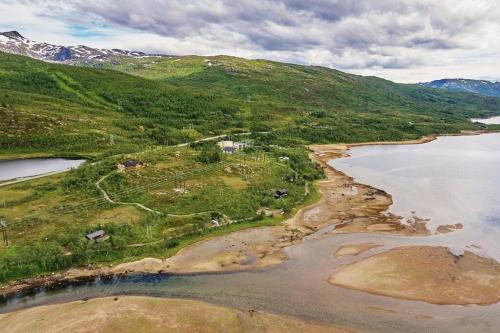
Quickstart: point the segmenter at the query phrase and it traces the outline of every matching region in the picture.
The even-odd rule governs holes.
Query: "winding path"
[[[152,209],[145,206],[139,203],[135,202],[122,202],[114,201],[108,194],[100,185],[102,181],[103,181],[113,173],[111,172],[104,176],[99,179],[95,184],[96,186],[103,195],[103,196],[109,203],[121,205],[134,205],[142,209],[159,215],[163,215],[163,213]]]

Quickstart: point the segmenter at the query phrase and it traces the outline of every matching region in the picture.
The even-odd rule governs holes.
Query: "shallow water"
[[[374,332],[420,332],[424,331],[447,332],[495,332],[495,328],[500,326],[500,305],[484,306],[446,306],[429,304],[424,302],[399,300],[334,286],[328,283],[328,278],[339,266],[350,262],[351,257],[335,258],[334,254],[339,245],[366,242],[383,242],[383,247],[373,249],[356,257],[359,259],[400,245],[423,244],[436,245],[440,242],[431,238],[392,236],[381,236],[366,234],[351,234],[330,236],[327,232],[319,232],[287,250],[291,258],[288,262],[268,269],[233,273],[217,273],[179,276],[157,275],[140,275],[107,281],[97,280],[93,282],[52,291],[40,292],[33,296],[15,298],[0,307],[0,312],[7,312],[33,306],[78,300],[88,297],[98,297],[120,295],[143,295],[161,297],[195,299],[232,307],[246,311],[254,309],[316,321],[345,326],[361,331]]]
[[[356,147],[350,150],[351,157],[335,160],[329,163],[336,168],[352,176],[358,181],[385,190],[393,196],[394,203],[390,208],[390,212],[410,220],[414,216],[430,219],[428,226],[434,230],[438,225],[462,223],[465,229],[456,231],[447,236],[451,246],[464,249],[473,244],[481,246],[480,254],[500,259],[500,183],[500,133],[472,136],[457,136],[441,137],[430,143],[418,145],[387,145]]]
[[[11,179],[35,176],[48,173],[62,171],[77,167],[86,160],[80,160],[57,158],[37,158],[35,159],[23,159],[0,161],[0,181],[11,180]]]

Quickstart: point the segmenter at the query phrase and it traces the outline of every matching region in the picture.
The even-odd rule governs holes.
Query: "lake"
[[[21,159],[0,161],[0,181],[4,181],[19,178],[35,176],[55,172],[65,171],[77,167],[82,164],[86,160],[78,159],[50,158],[37,158],[33,159]]]
[[[330,164],[337,169],[353,177],[358,181],[385,190],[393,196],[394,204],[390,207],[390,212],[408,219],[415,217],[430,219],[428,226],[434,231],[438,225],[462,223],[465,229],[456,231],[446,236],[439,236],[449,238],[451,246],[470,249],[471,245],[480,245],[482,249],[474,252],[500,260],[500,173],[500,133],[471,136],[456,136],[440,137],[431,143],[415,145],[384,145],[355,147],[350,150],[351,157],[334,160]]]
[[[479,123],[492,125],[495,124],[500,124],[500,116],[496,116],[498,117],[486,118],[485,119],[479,118],[474,118],[470,120],[473,122],[477,122]]]

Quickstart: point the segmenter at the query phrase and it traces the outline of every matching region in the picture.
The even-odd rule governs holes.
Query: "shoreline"
[[[4,325],[0,328],[0,332],[46,332],[50,331],[63,332],[81,331],[90,332],[189,332],[285,332],[290,333],[313,332],[347,333],[355,331],[334,325],[328,325],[282,315],[278,315],[256,309],[251,309],[244,311],[200,301],[183,299],[167,299],[138,296],[119,296],[98,298],[86,301],[77,301],[43,306],[11,312],[6,314],[0,314],[0,319]]]
[[[257,269],[273,266],[289,260],[284,249],[301,241],[307,236],[326,226],[334,226],[332,233],[363,233],[398,234],[408,236],[429,236],[425,221],[415,221],[414,225],[403,224],[400,217],[386,213],[392,202],[392,196],[384,191],[357,182],[351,177],[331,167],[328,162],[334,159],[348,156],[347,151],[352,147],[367,145],[380,145],[421,144],[430,142],[441,136],[457,136],[455,135],[433,135],[414,140],[396,142],[377,142],[345,144],[310,145],[310,158],[323,168],[326,178],[316,183],[321,198],[314,203],[298,210],[295,215],[277,226],[262,226],[229,233],[202,240],[179,250],[176,254],[166,259],[146,258],[113,266],[102,266],[96,269],[75,268],[62,273],[14,281],[0,288],[0,299],[6,299],[18,293],[36,292],[39,288],[54,288],[93,280],[97,278],[109,278],[133,274],[169,274],[218,273]],[[492,131],[467,132],[459,135],[481,135]],[[356,193],[350,191],[354,186]]]

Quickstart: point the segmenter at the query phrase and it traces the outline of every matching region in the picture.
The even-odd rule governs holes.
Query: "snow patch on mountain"
[[[443,89],[443,90],[459,92],[467,92],[480,94],[486,96],[500,97],[500,82],[494,82],[483,80],[457,79],[442,79],[430,82],[420,83],[420,85],[432,88]]]
[[[0,51],[28,56],[40,60],[54,62],[61,62],[65,63],[101,61],[112,57],[145,57],[149,55],[142,52],[132,51],[117,49],[98,49],[82,45],[72,46],[62,46],[45,43],[38,43],[26,38],[16,31],[0,32]]]

